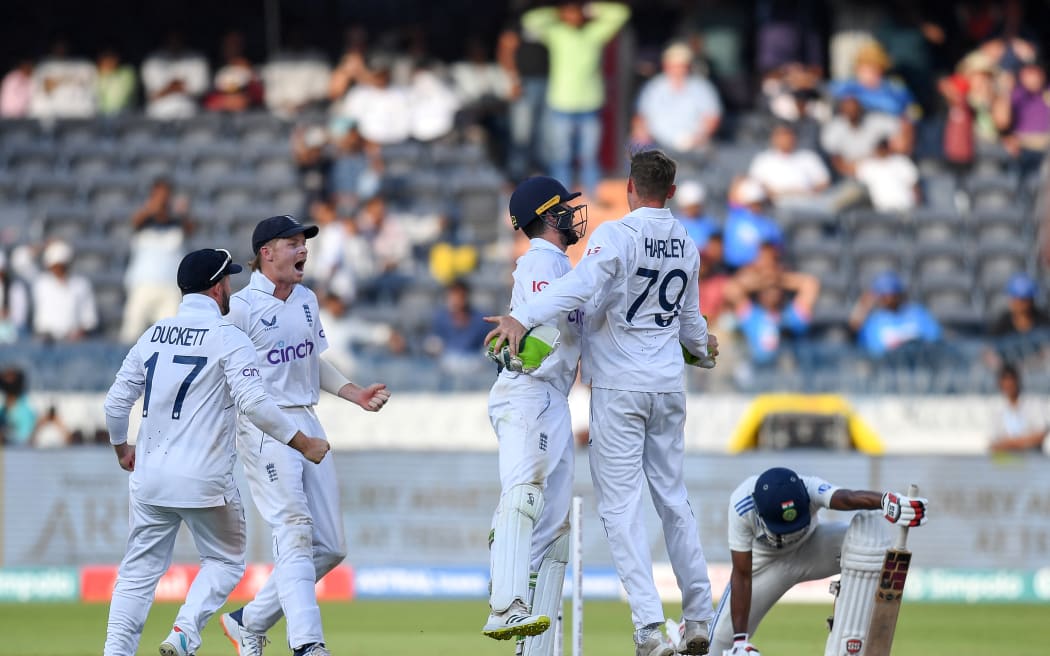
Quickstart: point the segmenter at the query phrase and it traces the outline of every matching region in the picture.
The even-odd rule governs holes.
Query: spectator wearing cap
[[[900,119],[884,113],[866,111],[855,96],[845,96],[839,100],[837,113],[822,127],[820,138],[821,147],[830,157],[832,167],[838,175],[845,177],[854,177],[857,163],[873,154],[878,143],[884,139],[891,139],[899,132],[901,125]]]
[[[593,198],[601,175],[598,160],[602,126],[599,114],[606,97],[601,66],[603,50],[630,17],[630,9],[626,4],[615,2],[594,2],[587,4],[569,0],[560,0],[557,7],[538,7],[525,12],[522,17],[522,27],[549,48],[550,73],[547,91],[547,146],[552,178],[568,182],[574,179],[572,173],[574,160],[580,163],[580,183],[588,195]]]
[[[639,95],[636,112],[632,124],[632,140],[638,144],[655,144],[670,151],[685,152],[706,147],[721,122],[722,106],[714,85],[706,78],[689,72],[694,52],[686,44],[676,43],[665,49],[662,58],[663,72],[647,82]]]
[[[1005,290],[1008,300],[1008,307],[996,319],[990,327],[990,334],[997,337],[1026,334],[1033,331],[1050,327],[1050,315],[1036,305],[1037,287],[1035,281],[1025,273],[1016,273],[1007,282]]]
[[[875,209],[884,212],[895,212],[911,210],[919,203],[919,170],[908,156],[893,152],[888,139],[882,139],[877,144],[873,154],[857,163],[855,171],[857,180],[865,186],[872,205]]]
[[[993,423],[990,430],[991,440],[989,448],[992,453],[1015,452],[1042,453],[1047,435],[1050,431],[1050,421],[1045,408],[1045,402],[1041,399],[1029,397],[1022,397],[1022,380],[1019,372],[1014,366],[1007,364],[1000,369],[998,376],[998,386],[1002,395],[999,407],[994,415]]]
[[[858,49],[854,61],[854,76],[847,80],[832,83],[830,89],[833,99],[837,101],[848,96],[855,97],[867,111],[885,113],[892,116],[904,118],[915,106],[915,99],[909,90],[901,84],[886,78],[886,72],[892,67],[890,57],[877,41],[869,41]]]
[[[703,185],[696,181],[686,181],[678,186],[674,198],[677,204],[678,210],[675,215],[683,225],[699,250],[703,250],[711,235],[719,231],[719,226],[716,220],[705,212],[704,207],[706,196],[706,191]]]
[[[782,244],[784,235],[777,223],[763,213],[766,196],[761,184],[751,178],[741,178],[732,185],[729,192],[729,207],[723,233],[724,239],[725,263],[730,270],[734,271],[754,261],[763,243]]]
[[[905,301],[905,285],[896,273],[888,271],[876,276],[871,284],[870,290],[862,295],[851,312],[849,319],[850,329],[857,333],[859,345],[872,357],[880,357],[906,344],[914,342],[935,342],[941,340],[941,327],[928,310],[919,304]]]
[[[763,186],[776,205],[790,204],[795,205],[816,202],[817,197],[829,187],[831,180],[830,173],[821,159],[815,152],[797,147],[797,135],[792,125],[780,122],[773,130],[770,139],[770,148],[756,155],[750,165],[748,176]]]
[[[147,201],[131,216],[133,234],[131,239],[130,260],[124,277],[127,294],[120,334],[121,342],[134,343],[146,328],[161,319],[175,315],[182,297],[171,284],[169,272],[177,269],[184,252],[185,239],[193,232],[193,224],[188,214],[188,200],[184,197],[174,200],[171,182],[162,178],[153,182]]]
[[[147,57],[142,64],[141,76],[146,96],[146,115],[152,118],[167,120],[185,119],[197,114],[198,100],[207,91],[209,83],[209,67],[204,57],[185,48],[182,35],[177,32],[170,32],[163,48]]]
[[[98,318],[93,290],[88,280],[82,276],[71,274],[70,267],[74,254],[72,247],[64,241],[54,241],[45,248],[42,255],[42,264],[45,270],[35,280],[32,291],[34,312],[33,321],[33,331],[35,335],[48,341],[64,342],[80,340],[98,326]]]

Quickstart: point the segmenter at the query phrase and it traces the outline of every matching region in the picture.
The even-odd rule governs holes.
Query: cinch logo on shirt
[[[258,369],[254,367],[243,368],[241,374],[245,377],[256,377],[260,375],[260,373]]]
[[[269,351],[266,356],[267,362],[275,365],[305,358],[314,352],[314,343],[308,339],[296,345],[285,346],[284,342],[280,342],[277,347]]]

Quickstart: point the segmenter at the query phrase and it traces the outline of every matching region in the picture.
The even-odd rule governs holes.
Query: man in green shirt
[[[597,159],[601,134],[600,110],[606,98],[601,71],[602,50],[629,18],[630,10],[624,3],[596,2],[585,5],[579,2],[562,2],[556,7],[543,7],[530,10],[522,16],[522,28],[547,46],[550,56],[550,68],[547,95],[548,116],[546,129],[551,177],[568,182],[573,180],[572,165],[575,158],[580,160],[580,181],[588,196],[593,198],[600,178],[600,172]]]

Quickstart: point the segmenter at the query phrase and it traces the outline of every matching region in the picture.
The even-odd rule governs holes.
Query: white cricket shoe
[[[521,600],[515,600],[508,609],[500,613],[491,613],[482,631],[484,635],[497,640],[506,640],[520,636],[532,636],[541,634],[549,628],[551,623],[550,618],[545,615],[532,615]]]
[[[708,654],[710,645],[709,626],[708,622],[684,620],[678,626],[678,641],[676,649],[677,654],[701,656]]]
[[[301,652],[300,656],[331,656],[331,652],[327,649],[325,645],[321,643],[315,643]]]
[[[240,623],[229,613],[221,615],[221,624],[225,635],[233,644],[239,656],[262,656],[264,648],[269,642],[265,635],[255,633],[249,630]]]
[[[636,647],[636,656],[675,656],[675,645],[669,637],[663,632],[661,623],[656,623],[640,628],[634,632],[634,640]]]
[[[160,656],[194,656],[194,653],[188,651],[188,642],[185,633],[176,625],[167,638],[160,644],[159,649]]]

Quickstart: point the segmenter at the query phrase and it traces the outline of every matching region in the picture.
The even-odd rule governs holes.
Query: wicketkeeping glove
[[[723,656],[760,656],[759,651],[750,643],[748,634],[745,633],[741,634],[734,634],[734,643],[732,648],[723,650]]]
[[[893,492],[888,492],[883,495],[881,503],[885,518],[892,523],[905,525],[911,527],[923,525],[927,520],[927,512],[928,498],[912,498]]]
[[[557,348],[560,343],[560,332],[556,327],[543,325],[534,328],[527,332],[520,343],[517,356],[511,356],[509,345],[505,344],[497,353],[493,349],[495,338],[486,351],[487,356],[502,367],[518,373],[530,373],[536,370]]]
[[[708,355],[702,357],[692,354],[685,346],[680,344],[684,360],[687,365],[708,369],[712,369],[716,364],[716,359]]]

